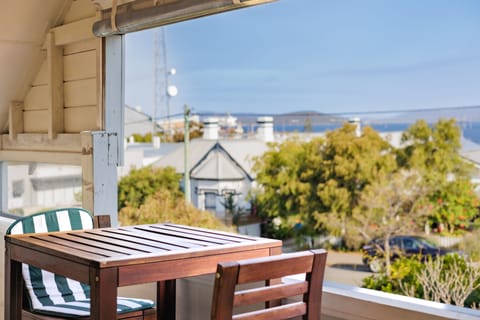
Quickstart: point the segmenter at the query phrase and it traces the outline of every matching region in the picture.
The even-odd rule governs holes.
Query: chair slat
[[[292,297],[306,293],[308,289],[308,282],[303,281],[296,283],[282,284],[271,286],[250,289],[238,291],[235,293],[234,302],[234,307],[240,306],[280,299],[288,297]]]
[[[237,320],[278,320],[289,319],[303,315],[306,313],[306,303],[302,302],[298,302],[290,304],[266,309],[264,309],[233,316],[232,319]]]
[[[273,260],[259,258],[254,264],[248,264],[242,265],[238,277],[238,284],[260,281],[267,279],[279,278],[290,275],[311,272],[313,255],[308,253],[306,254],[302,252],[301,254],[292,254],[296,259],[295,263],[291,264],[287,262],[288,260],[294,258],[287,255],[272,256]]]

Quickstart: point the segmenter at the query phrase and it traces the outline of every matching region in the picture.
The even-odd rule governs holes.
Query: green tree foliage
[[[433,192],[440,189],[444,188],[453,177],[457,179],[469,179],[473,168],[464,161],[459,152],[461,145],[460,141],[461,133],[454,119],[447,120],[441,119],[435,125],[429,126],[424,120],[419,120],[408,129],[402,136],[402,140],[407,146],[398,150],[398,158],[400,166],[414,169],[420,172],[426,182]]]
[[[343,237],[349,247],[356,247],[373,236],[391,232],[382,228],[381,220],[410,220],[415,222],[415,227],[421,227],[425,221],[424,214],[429,214],[431,223],[443,223],[451,230],[467,227],[467,221],[475,215],[478,200],[473,192],[473,186],[469,183],[471,168],[459,155],[460,133],[454,120],[441,120],[431,127],[425,121],[419,121],[410,127],[403,136],[404,147],[396,150],[374,130],[367,125],[360,136],[356,136],[356,126],[347,124],[327,133],[325,137],[305,142],[295,139],[273,144],[263,156],[257,159],[254,168],[259,186],[253,194],[260,215],[268,219],[267,230],[272,230],[285,237],[295,235],[314,235],[324,232]]]
[[[224,207],[227,214],[232,218],[232,222],[234,225],[238,225],[238,222],[241,214],[240,209],[236,202],[235,195],[234,193],[228,193],[224,195],[224,197],[223,201],[221,201],[222,206]]]
[[[391,238],[395,235],[406,234],[416,231],[423,225],[426,219],[427,210],[424,204],[426,191],[423,186],[422,179],[416,171],[399,171],[377,180],[366,186],[361,195],[359,205],[355,207],[353,216],[349,221],[351,225],[350,231],[354,234],[360,234],[364,239],[369,240],[377,236],[383,238],[383,254],[386,264],[386,274],[390,276],[390,258],[392,254],[389,243]]]
[[[293,226],[300,220],[305,228],[304,233],[310,233],[315,225],[312,213],[316,211],[319,200],[315,191],[318,180],[321,176],[320,172],[322,159],[320,149],[323,144],[323,139],[319,138],[306,143],[301,143],[296,139],[289,140],[283,143],[272,144],[270,149],[261,158],[257,158],[253,169],[258,173],[256,179],[261,187],[254,194],[258,212],[263,217],[276,222],[271,230],[282,230],[279,234],[285,237],[292,236],[287,230],[293,231]]]
[[[323,160],[320,164],[323,172],[322,178],[316,186],[316,192],[321,201],[318,211],[314,213],[318,228],[322,225],[335,234],[345,236],[348,232],[348,221],[351,217],[354,209],[359,203],[360,197],[365,187],[396,169],[395,159],[391,153],[391,147],[376,131],[369,127],[365,127],[361,136],[356,136],[356,126],[346,124],[341,128],[327,133],[325,144],[321,150]]]
[[[443,188],[437,190],[430,195],[431,202],[430,224],[438,232],[443,232],[454,233],[459,231],[463,231],[470,228],[473,224],[475,219],[478,215],[478,211],[479,201],[477,196],[474,191],[474,187],[470,180],[464,179],[457,179],[452,181],[448,181]]]
[[[461,145],[460,141],[461,133],[454,119],[441,119],[435,125],[430,126],[423,120],[418,121],[403,134],[402,141],[408,146],[398,150],[398,159],[401,166],[415,170],[420,173],[429,191],[430,204],[430,222],[433,228],[439,231],[447,231],[452,233],[459,229],[465,229],[471,220],[478,212],[478,200],[473,191],[474,187],[470,181],[473,166],[465,161],[461,156],[459,152]]]
[[[135,142],[142,143],[151,143],[152,141],[152,133],[148,133],[144,135],[138,134],[139,133],[135,133],[131,135],[133,136]]]
[[[119,213],[119,220],[122,225],[133,225],[168,222],[192,226],[229,231],[231,232],[235,230],[226,226],[211,213],[207,211],[203,211],[199,210],[189,203],[186,203],[182,194],[174,191],[173,192],[165,188],[161,188],[153,194],[147,197],[144,203],[138,207],[128,206],[121,209]]]
[[[181,195],[180,184],[179,185],[180,177],[176,172],[174,168],[170,167],[164,168],[154,168],[149,166],[138,169],[132,169],[128,175],[121,178],[118,184],[118,207],[120,211],[124,207],[129,206],[133,208],[137,208],[145,202],[146,198],[161,189],[166,189],[173,193],[175,197]]]
[[[280,144],[274,144],[262,157],[257,159],[254,167],[260,187],[255,194],[259,212],[272,220],[278,216],[281,222],[276,229],[283,230],[287,227],[299,235],[314,235],[325,229],[339,235],[345,235],[348,227],[347,221],[358,202],[362,190],[382,173],[392,171],[395,166],[395,158],[388,153],[390,146],[373,129],[366,127],[362,136],[357,138],[354,125],[347,124],[340,129],[327,133],[325,139],[319,138],[306,142],[293,139]],[[291,235],[281,232],[286,236]]]

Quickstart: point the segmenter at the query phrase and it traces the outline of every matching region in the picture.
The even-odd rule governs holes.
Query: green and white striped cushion
[[[25,264],[21,267],[26,288],[28,293],[27,298],[30,311],[51,315],[55,315],[73,318],[90,315],[90,287],[77,281],[43,270]],[[20,234],[76,230],[93,229],[93,219],[91,213],[83,209],[77,208],[65,208],[39,213],[16,220],[7,230],[6,234]],[[150,308],[155,304],[151,300],[117,297],[117,312],[122,313]]]

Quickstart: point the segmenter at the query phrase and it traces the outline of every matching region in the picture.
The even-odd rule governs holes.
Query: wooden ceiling
[[[114,33],[125,33],[200,17],[208,15],[274,1],[275,0],[2,0],[0,14],[0,129],[2,133],[8,133],[8,110],[12,101],[23,101],[46,55],[45,42],[48,30],[63,23],[67,12],[75,14],[75,8],[81,3],[84,8],[86,4],[92,7],[92,11],[96,13],[97,18],[91,27],[97,36],[105,36]]]

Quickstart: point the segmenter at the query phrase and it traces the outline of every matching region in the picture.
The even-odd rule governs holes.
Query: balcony
[[[325,281],[322,308],[323,320],[358,320],[367,319],[372,320],[379,319],[399,320],[410,319],[420,320],[453,319],[480,319],[480,311],[448,305],[371,290],[348,285]],[[183,279],[177,282],[177,319],[209,319],[211,299],[213,287],[213,275]],[[155,299],[155,285],[146,285],[121,288],[121,294],[127,296],[129,295]],[[12,220],[0,216],[0,232],[3,236]],[[1,313],[3,315],[4,302],[3,269],[0,275],[2,280],[0,301]],[[4,247],[4,240],[2,235],[0,247]],[[284,281],[296,281],[292,278],[288,278]],[[0,263],[4,263],[2,254]]]

